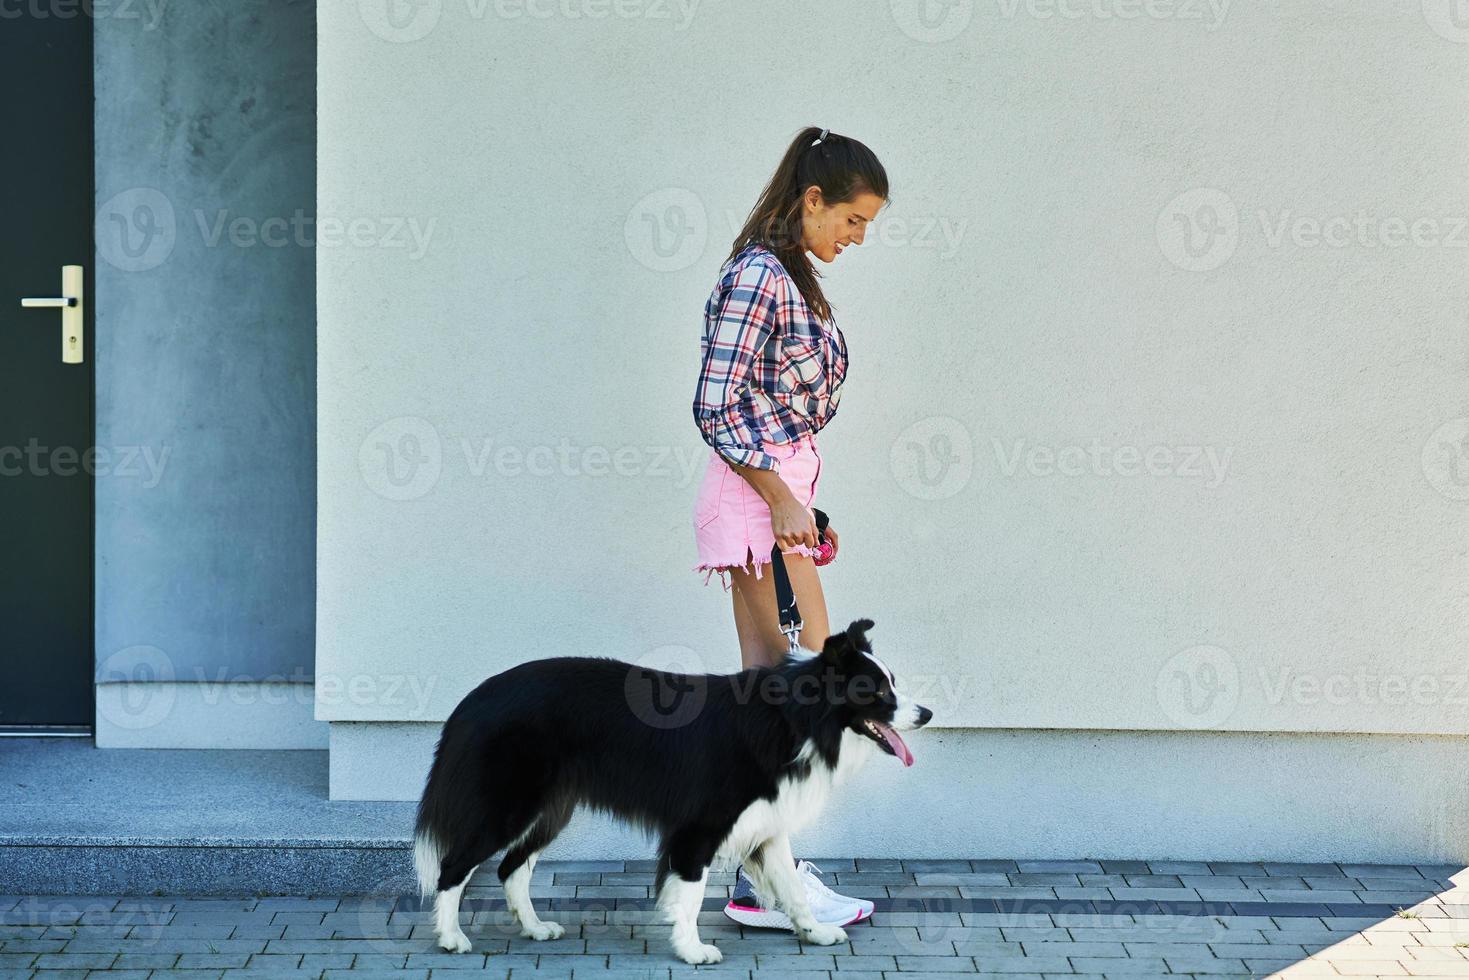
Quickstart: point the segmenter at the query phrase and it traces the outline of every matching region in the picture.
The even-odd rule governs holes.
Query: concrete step
[[[326,750],[100,749],[86,739],[0,738],[0,894],[188,895],[261,894],[399,895],[416,891],[411,865],[412,802],[329,801]]]

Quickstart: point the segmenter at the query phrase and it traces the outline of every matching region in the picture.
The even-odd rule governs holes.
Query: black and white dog
[[[816,819],[831,790],[879,748],[910,766],[914,758],[898,732],[924,726],[933,714],[898,692],[892,672],[873,655],[865,633],[874,623],[864,618],[828,638],[821,653],[787,658],[780,666],[727,675],[691,675],[658,671],[610,659],[570,657],[530,661],[489,678],[464,697],[445,723],[417,813],[415,861],[424,898],[434,893],[437,943],[446,951],[469,952],[472,945],[459,926],[459,901],[473,869],[504,847],[508,849],[498,868],[509,909],[527,936],[540,941],[562,937],[563,926],[537,918],[528,890],[536,857],[563,829],[578,806],[606,812],[660,836],[655,880],[658,903],[671,921],[674,952],[688,964],[718,963],[721,950],[699,940],[697,921],[710,863],[741,861],[760,894],[773,897],[806,942],[827,946],[846,940],[844,929],[814,919],[792,857],[789,835]]]

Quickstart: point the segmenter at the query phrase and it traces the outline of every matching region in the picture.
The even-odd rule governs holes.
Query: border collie
[[[489,678],[464,697],[445,722],[416,815],[415,863],[423,896],[434,895],[437,945],[453,953],[472,950],[459,922],[460,898],[474,869],[504,847],[498,871],[509,909],[526,936],[539,941],[560,938],[564,927],[539,919],[529,896],[536,856],[561,832],[578,806],[610,814],[660,837],[655,879],[657,904],[672,924],[674,953],[691,965],[720,962],[721,950],[701,941],[696,926],[711,863],[741,861],[757,889],[786,911],[802,941],[825,946],[845,941],[845,930],[814,919],[792,856],[789,835],[816,819],[831,790],[879,749],[909,766],[914,760],[899,731],[922,727],[933,713],[898,692],[892,672],[873,655],[865,634],[873,622],[864,618],[828,638],[819,654],[788,656],[780,665],[728,675],[675,674],[604,658],[567,657],[530,661]]]

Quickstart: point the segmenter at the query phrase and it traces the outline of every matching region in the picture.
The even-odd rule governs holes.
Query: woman
[[[803,621],[801,645],[817,651],[828,635],[828,616],[814,555],[819,541],[812,507],[822,464],[814,437],[835,414],[847,368],[847,348],[806,252],[829,264],[849,245],[862,243],[868,225],[888,199],[888,178],[876,155],[856,140],[810,126],[795,137],[740,233],[706,305],[701,367],[692,412],[711,453],[694,509],[695,534],[705,585],[716,571],[732,599],[743,667],[775,664],[790,648],[780,629],[773,577],[762,573],[778,542]],[[799,862],[813,913],[822,922],[843,925],[869,917],[873,903],[835,894],[820,881],[814,864]],[[742,924],[791,928],[785,913],[766,907],[740,868],[726,915]],[[834,550],[840,545],[834,528],[825,533]]]

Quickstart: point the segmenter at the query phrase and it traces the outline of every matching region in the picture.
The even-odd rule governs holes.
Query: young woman
[[[867,227],[888,199],[887,173],[870,149],[856,140],[810,126],[794,139],[739,234],[705,307],[701,368],[693,404],[693,415],[711,452],[694,508],[695,534],[705,585],[716,571],[732,599],[743,667],[777,663],[789,649],[780,628],[773,578],[763,573],[778,542],[803,620],[801,645],[819,651],[830,630],[818,569],[812,560],[819,539],[812,508],[822,463],[814,437],[835,415],[847,366],[847,348],[807,253],[829,264],[848,246],[862,243]],[[812,911],[820,921],[843,925],[869,917],[874,906],[869,901],[838,895],[825,886],[811,862],[801,861]],[[742,924],[790,928],[790,919],[761,900],[741,868],[726,914]],[[840,542],[830,526],[825,535],[835,550]]]

